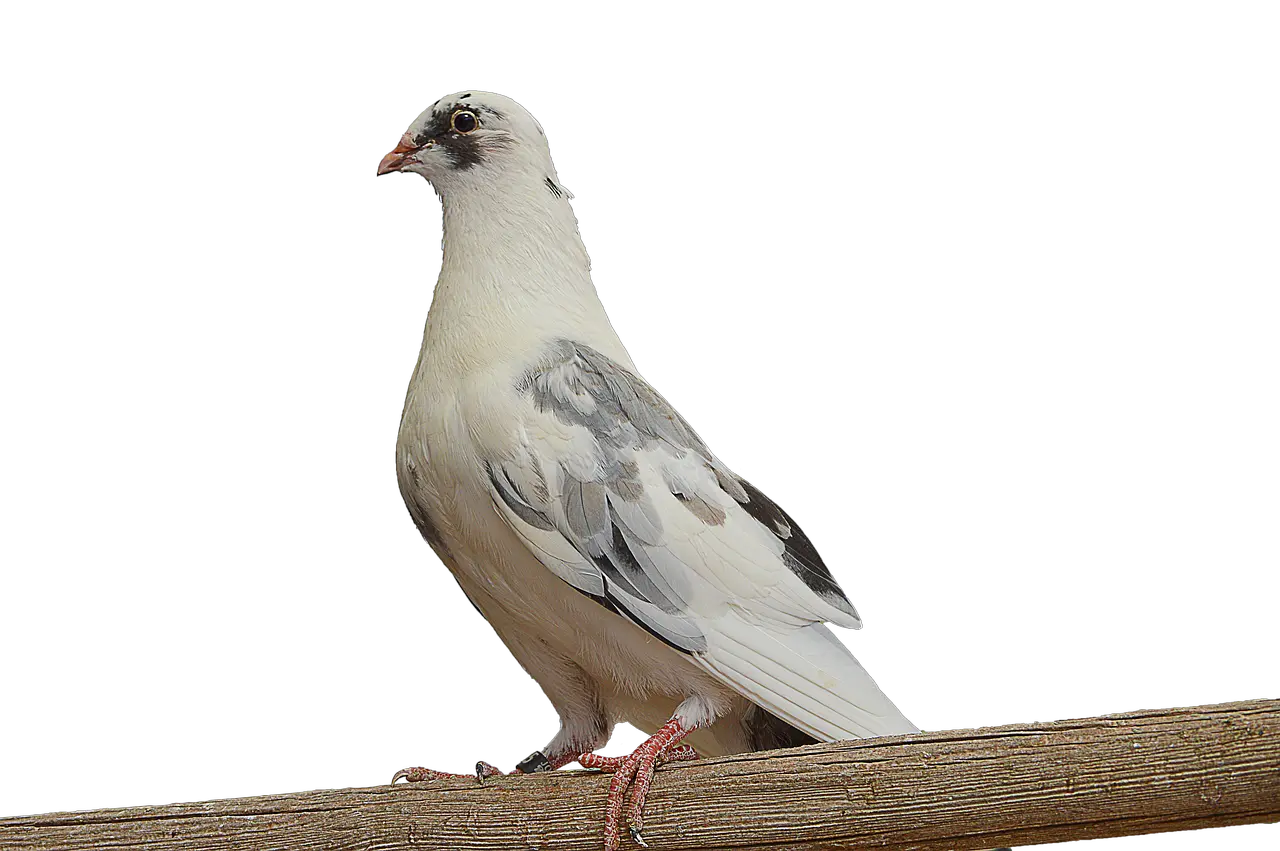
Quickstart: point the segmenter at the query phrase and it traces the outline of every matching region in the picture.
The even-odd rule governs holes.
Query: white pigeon
[[[542,127],[522,106],[500,94],[466,91],[442,98],[417,118],[377,172],[417,172],[431,182],[443,203],[443,261],[404,408],[396,449],[400,490],[416,525],[471,601],[556,708],[562,726],[548,744],[518,765],[520,772],[554,769],[572,762],[615,772],[606,807],[605,847],[618,849],[623,815],[638,843],[644,799],[656,765],[668,760],[769,749],[822,741],[915,732],[914,727],[824,623],[855,629],[862,625],[854,608],[799,526],[777,504],[722,464],[680,415],[641,377],[598,300],[568,192],[559,181]],[[615,724],[625,721],[652,735],[631,756],[611,759],[590,753],[606,743]],[[426,780],[447,775],[418,767],[398,772],[395,779]],[[498,772],[479,762],[479,776]]]

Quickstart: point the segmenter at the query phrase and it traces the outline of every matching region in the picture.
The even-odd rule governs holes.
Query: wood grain
[[[672,765],[661,770],[650,798],[645,836],[656,851],[699,849],[794,851],[821,849],[912,849],[916,851],[964,851],[1280,820],[1280,700],[1129,713],[1098,718],[854,741]],[[606,779],[586,772],[563,772],[489,780],[483,787],[467,780],[316,792],[207,802],[0,819],[0,847],[8,851],[128,848],[150,851],[350,849],[552,849],[598,851]]]

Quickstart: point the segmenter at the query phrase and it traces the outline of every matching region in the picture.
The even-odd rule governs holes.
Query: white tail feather
[[[707,626],[707,650],[693,655],[706,669],[768,711],[818,739],[826,741],[918,732],[918,728],[899,711],[854,657],[825,625],[815,624],[791,630],[767,629],[732,612]]]

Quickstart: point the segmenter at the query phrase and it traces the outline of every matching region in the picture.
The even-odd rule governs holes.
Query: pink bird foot
[[[443,779],[473,779],[482,783],[487,777],[498,776],[504,773],[484,760],[476,763],[476,772],[470,775],[438,771],[422,767],[413,767],[402,769],[396,772],[391,782],[393,784],[403,779],[410,783],[425,782],[431,782]]]
[[[435,781],[442,779],[461,777],[473,777],[482,784],[486,777],[499,777],[504,774],[533,774],[559,768],[563,768],[577,761],[576,756],[559,756],[550,760],[538,750],[518,762],[515,768],[505,772],[492,763],[475,763],[475,771],[470,774],[460,774],[452,772],[439,772],[433,768],[426,768],[421,765],[413,765],[409,768],[401,768],[392,779],[392,786],[397,783],[415,783]]]
[[[577,760],[583,767],[613,773],[607,798],[604,825],[604,846],[607,851],[618,851],[621,843],[621,824],[624,807],[626,808],[629,833],[637,844],[648,847],[643,837],[643,809],[657,766],[669,762],[697,759],[698,755],[692,747],[678,743],[693,730],[684,727],[679,720],[673,718],[626,757],[605,757],[590,753],[580,755]],[[629,804],[626,797],[629,790],[630,794]]]

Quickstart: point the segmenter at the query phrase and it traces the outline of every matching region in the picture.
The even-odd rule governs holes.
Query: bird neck
[[[424,335],[423,352],[450,362],[449,368],[465,370],[511,360],[517,353],[539,351],[546,341],[567,336],[616,354],[621,349],[591,280],[589,258],[578,231],[577,222],[564,190],[552,191],[545,178],[514,178],[504,185],[458,188],[443,194],[443,260]]]

